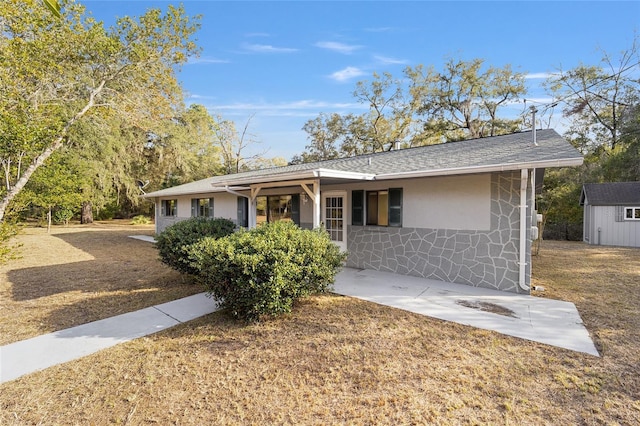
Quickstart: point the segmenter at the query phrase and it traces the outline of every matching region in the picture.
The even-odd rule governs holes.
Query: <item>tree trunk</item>
[[[81,216],[81,224],[88,224],[93,223],[93,216],[92,205],[90,201],[86,201],[82,203]]]
[[[52,216],[52,209],[50,206],[47,213],[47,232],[48,234],[51,232]]]
[[[10,202],[16,197],[26,184],[34,173],[52,154],[63,146],[65,138],[72,125],[86,114],[95,104],[95,98],[103,89],[106,82],[103,80],[98,87],[91,92],[87,104],[66,123],[59,136],[41,154],[36,157],[31,165],[26,169],[24,174],[18,178],[16,183],[4,196],[0,202],[0,222],[3,222],[5,214]]]

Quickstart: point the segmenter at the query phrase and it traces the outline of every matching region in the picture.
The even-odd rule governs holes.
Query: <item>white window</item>
[[[640,207],[625,207],[625,217],[624,215],[625,220],[640,220]]]

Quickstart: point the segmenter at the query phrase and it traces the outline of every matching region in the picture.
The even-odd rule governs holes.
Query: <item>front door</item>
[[[326,229],[330,236],[332,241],[343,251],[347,251],[347,235],[346,210],[346,201],[347,199],[345,191],[323,192],[322,199],[322,203],[323,221]]]

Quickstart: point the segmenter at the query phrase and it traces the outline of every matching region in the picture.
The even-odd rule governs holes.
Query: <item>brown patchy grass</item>
[[[131,226],[128,221],[110,221],[81,226],[53,227],[50,235],[45,228],[28,227],[16,239],[22,246],[19,251],[20,258],[0,267],[0,310],[3,314],[0,323],[0,346],[9,343],[166,302],[200,292],[201,288],[191,284],[191,279],[183,277],[158,262],[158,252],[151,243],[128,238],[129,235],[153,235],[153,225]]]
[[[215,313],[158,334],[113,347],[80,360],[53,367],[0,386],[0,424],[394,424],[640,424],[640,386],[638,376],[640,345],[639,303],[640,249],[590,248],[582,244],[546,242],[534,264],[535,284],[547,287],[545,296],[574,301],[604,356],[599,358],[467,327],[340,296],[329,295],[310,298],[298,304],[292,315],[252,326],[230,320],[224,313]],[[157,274],[147,283],[149,294],[176,291],[170,284],[158,285],[167,280],[180,288],[168,270],[159,267],[153,250],[133,260],[130,269],[112,277],[114,288],[122,290],[136,281],[127,277],[138,268],[157,268]],[[100,259],[102,243],[87,234],[82,251]],[[47,296],[30,300],[41,309],[48,309]],[[67,263],[70,270],[81,277],[77,264]],[[122,233],[121,244],[130,243]],[[3,315],[1,322],[15,322]],[[20,271],[14,262],[8,269]],[[145,251],[143,241],[135,247]],[[123,295],[116,304],[126,303]],[[71,286],[71,296],[79,289]]]

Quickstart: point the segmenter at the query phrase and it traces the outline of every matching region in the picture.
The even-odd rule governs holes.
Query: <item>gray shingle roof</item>
[[[588,204],[597,206],[610,205],[640,205],[640,182],[618,182],[614,183],[598,183],[584,184],[580,202],[581,205],[584,205],[585,197]]]
[[[391,151],[338,159],[259,170],[230,175],[213,177],[147,194],[146,197],[172,196],[182,194],[192,194],[211,191],[213,186],[236,185],[246,185],[254,183],[264,183],[276,180],[285,180],[289,176],[297,178],[314,177],[313,173],[321,170],[365,174],[376,180],[399,178],[403,175],[412,176],[435,176],[440,175],[478,173],[493,170],[517,170],[523,168],[571,166],[582,164],[582,155],[570,144],[553,130],[537,130],[537,145],[533,144],[531,131],[517,133],[506,135]]]

